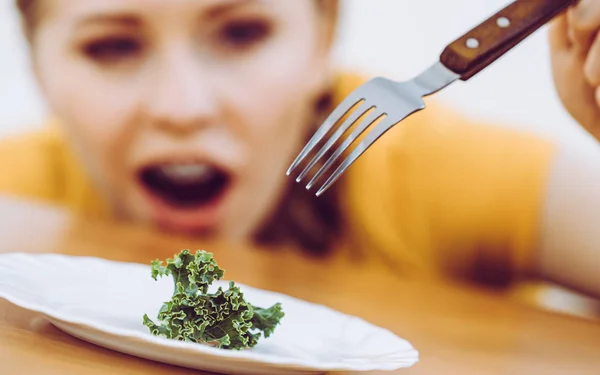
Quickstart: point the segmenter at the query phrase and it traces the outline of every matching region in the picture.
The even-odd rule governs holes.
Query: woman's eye
[[[141,52],[142,46],[140,42],[132,38],[110,38],[87,43],[83,48],[85,55],[94,60],[103,63],[117,62],[123,60],[134,57]]]
[[[252,21],[236,21],[227,23],[220,31],[220,39],[230,47],[239,48],[248,48],[260,42],[268,37],[271,32],[271,26],[268,22],[256,20]]]

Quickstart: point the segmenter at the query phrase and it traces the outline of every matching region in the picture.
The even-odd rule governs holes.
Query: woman
[[[319,200],[284,175],[285,169],[327,112],[363,81],[360,77],[330,71],[329,52],[334,35],[338,2],[333,0],[296,1],[178,0],[17,0],[30,44],[35,73],[55,118],[45,130],[6,141],[0,145],[1,192],[57,203],[84,214],[125,218],[176,232],[279,244],[292,244],[320,254],[336,246],[355,246],[367,256],[383,259],[391,266],[436,275],[440,274],[505,287],[528,276],[549,279],[600,297],[600,233],[596,227],[600,217],[600,160],[590,160],[532,135],[468,122],[435,105],[395,127],[355,164],[342,181]],[[600,23],[599,2],[583,0],[569,18],[561,17],[553,27],[552,40],[555,81],[564,104],[586,129],[598,137],[600,99],[593,94],[600,81],[600,41],[593,38]]]

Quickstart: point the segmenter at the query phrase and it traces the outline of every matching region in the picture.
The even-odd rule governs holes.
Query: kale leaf
[[[188,250],[183,250],[172,259],[167,259],[166,263],[156,260],[151,263],[151,276],[156,280],[160,277],[171,275],[174,281],[174,290],[171,300],[163,304],[158,314],[158,323],[153,322],[145,313],[142,323],[149,328],[151,334],[177,340],[206,344],[220,348],[239,350],[255,347],[262,335],[266,338],[272,334],[284,315],[281,304],[277,303],[268,308],[257,307],[246,301],[239,287],[231,280],[227,291],[220,287],[213,293],[208,293],[210,285],[223,277],[224,271],[217,264],[212,254],[205,251],[197,251],[194,255]]]

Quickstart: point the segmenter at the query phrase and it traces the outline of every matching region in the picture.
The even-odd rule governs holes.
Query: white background
[[[399,80],[410,78],[436,61],[444,46],[505,5],[508,0],[421,0],[417,1],[399,0],[343,0],[343,11],[337,47],[335,53],[336,61],[343,67],[355,68],[372,75],[382,75]],[[478,76],[466,83],[457,82],[437,96],[453,103],[458,109],[477,117],[527,129],[564,141],[574,142],[591,149],[598,146],[573,121],[560,104],[552,83],[548,54],[546,29],[542,29]],[[13,6],[14,0],[0,0],[0,137],[15,132],[40,126],[46,112],[30,73],[25,45],[20,34],[18,22]]]

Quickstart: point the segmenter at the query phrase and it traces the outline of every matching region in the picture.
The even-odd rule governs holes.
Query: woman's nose
[[[145,111],[153,125],[158,126],[165,130],[178,133],[193,131],[200,127],[209,126],[216,121],[217,101],[213,84],[215,78],[210,76],[207,71],[202,69],[201,65],[192,54],[179,51],[171,53],[154,66],[149,75],[150,76],[148,92],[144,95],[147,99],[145,103]]]

